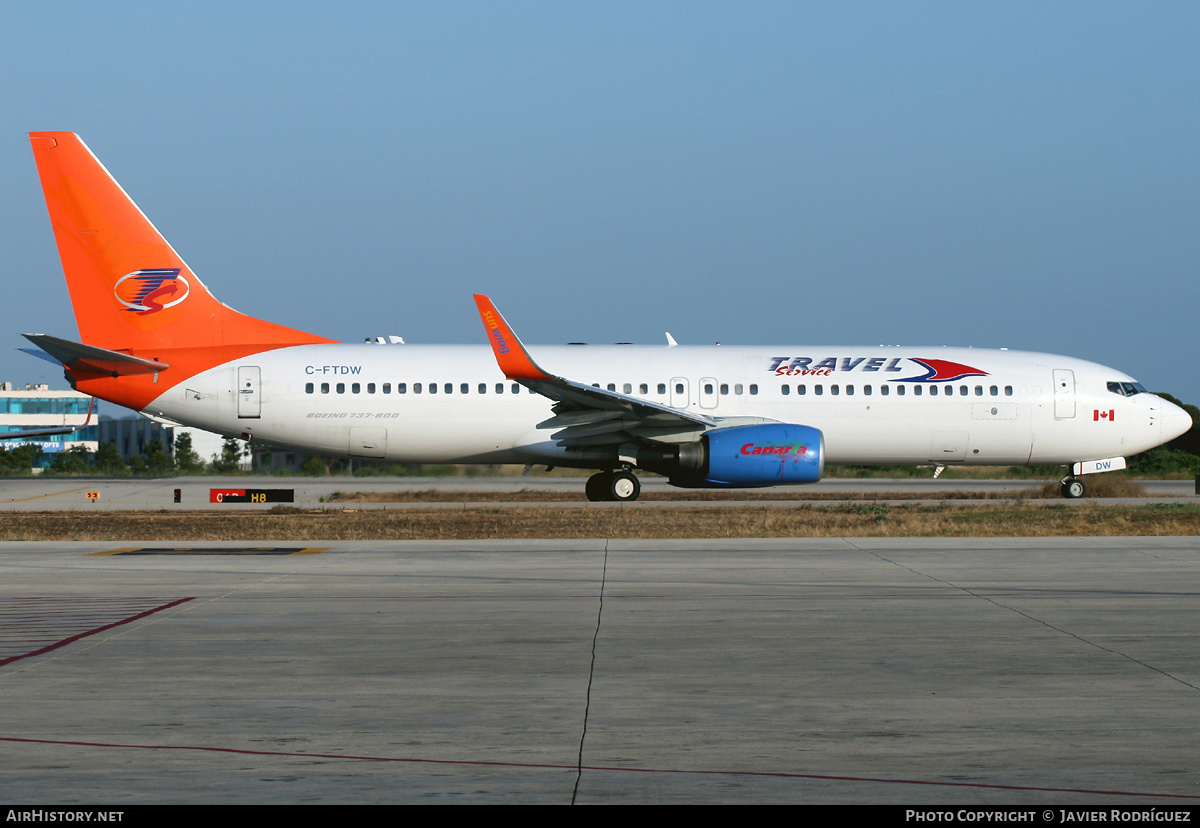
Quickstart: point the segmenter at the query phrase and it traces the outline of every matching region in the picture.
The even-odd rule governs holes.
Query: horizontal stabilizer
[[[67,367],[77,371],[109,375],[115,377],[158,373],[168,368],[168,364],[136,357],[129,354],[77,343],[43,334],[23,334],[27,339]]]
[[[49,354],[42,350],[37,348],[19,348],[20,351],[30,355],[49,362],[57,366],[61,366],[60,360],[56,359]]]

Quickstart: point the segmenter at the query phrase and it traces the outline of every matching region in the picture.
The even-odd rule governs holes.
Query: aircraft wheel
[[[1085,493],[1085,486],[1083,482],[1077,478],[1066,478],[1062,483],[1061,488],[1062,496],[1066,498],[1075,499],[1083,497]]]
[[[608,485],[609,499],[613,501],[626,502],[636,501],[640,493],[640,483],[637,477],[631,473],[624,471],[612,473]]]
[[[589,501],[594,502],[604,501],[609,499],[609,488],[610,486],[608,478],[612,475],[608,472],[600,472],[590,477],[585,484],[585,493]]]

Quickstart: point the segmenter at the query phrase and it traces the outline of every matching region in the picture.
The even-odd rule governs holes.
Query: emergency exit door
[[[237,409],[239,418],[259,418],[261,410],[261,370],[259,366],[238,366]]]

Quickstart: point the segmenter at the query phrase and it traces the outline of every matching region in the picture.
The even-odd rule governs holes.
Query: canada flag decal
[[[128,311],[142,315],[153,314],[182,303],[190,294],[190,286],[179,268],[138,269],[118,279],[114,287],[114,296]]]

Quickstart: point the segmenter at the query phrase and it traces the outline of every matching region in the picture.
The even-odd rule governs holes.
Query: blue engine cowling
[[[678,479],[679,485],[718,487],[760,487],[785,484],[799,484],[815,482],[821,478],[824,462],[824,442],[822,432],[814,427],[792,424],[765,424],[714,429],[701,437],[706,447],[707,463],[706,473],[693,480]]]

